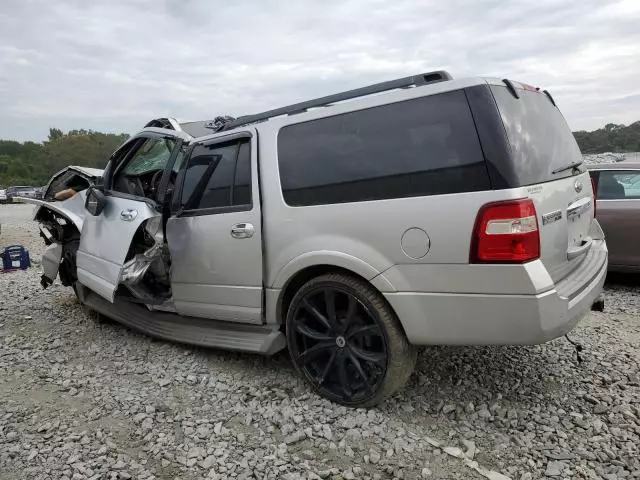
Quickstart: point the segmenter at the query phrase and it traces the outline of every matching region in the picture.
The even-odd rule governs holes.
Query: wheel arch
[[[389,283],[379,274],[372,277],[368,278],[353,269],[332,263],[324,263],[307,266],[296,271],[284,284],[279,292],[278,298],[275,307],[275,316],[276,320],[281,326],[283,332],[285,331],[286,317],[286,313],[293,298],[298,290],[306,283],[312,279],[330,273],[340,273],[354,277],[372,286],[380,295],[383,300],[396,315],[395,309],[388,303],[383,294],[386,291],[394,291]]]

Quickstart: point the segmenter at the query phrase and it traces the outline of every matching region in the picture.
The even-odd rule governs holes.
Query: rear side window
[[[602,200],[635,199],[640,199],[640,171],[604,171],[599,171],[599,176],[597,184],[597,199]]]
[[[281,129],[278,139],[279,172],[284,199],[291,206],[317,205],[464,192],[491,189],[484,158],[464,91],[453,91],[288,126]]]
[[[518,89],[519,98],[514,97],[505,86],[491,86],[511,148],[514,174],[516,181],[514,186],[523,186],[555,180],[572,175],[574,171],[570,168],[558,172],[569,164],[582,162],[582,156],[574,136],[560,111],[544,93]],[[581,173],[585,170],[580,168]]]

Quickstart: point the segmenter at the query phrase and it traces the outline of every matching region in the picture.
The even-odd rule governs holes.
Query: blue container
[[[24,269],[31,267],[29,252],[26,248],[20,245],[12,245],[0,250],[0,256],[2,259],[3,270]]]

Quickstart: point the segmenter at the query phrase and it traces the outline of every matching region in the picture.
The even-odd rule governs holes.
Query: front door
[[[637,240],[640,236],[640,170],[603,170],[599,172],[597,198],[597,217],[603,229],[609,251],[609,265],[615,268],[623,268],[636,269],[640,268],[640,251]]]
[[[181,142],[176,136],[165,133],[144,132],[131,139],[126,145],[118,150],[105,172],[103,189],[106,197],[105,209],[99,215],[93,216],[87,213],[84,219],[76,260],[78,281],[109,301],[113,301],[120,279],[122,267],[132,254],[131,247],[134,237],[145,222],[151,218],[160,216],[162,212],[155,202],[160,185],[164,177],[177,176],[172,171],[170,162],[174,162],[181,147]]]
[[[166,236],[171,256],[171,284],[175,309],[179,314],[228,321],[258,324],[263,322],[263,298],[262,233],[255,130],[248,130],[243,133],[223,136],[194,145],[178,177],[178,186],[173,202],[173,212],[166,224]]]

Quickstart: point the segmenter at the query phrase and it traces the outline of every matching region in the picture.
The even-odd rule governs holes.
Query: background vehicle
[[[4,204],[7,203],[7,198],[6,189],[0,189],[0,204]]]
[[[597,187],[598,206],[597,211],[597,217],[606,235],[609,252],[609,271],[622,272],[640,272],[640,203],[640,163],[624,161],[613,164],[598,164],[589,166],[591,176]]]
[[[7,199],[7,203],[12,203],[14,197],[35,198],[37,197],[37,192],[35,187],[27,186],[11,186],[6,189]]]
[[[509,80],[451,78],[446,72],[432,72],[346,92],[250,116],[180,124],[170,119],[155,119],[115,151],[96,184],[61,202],[29,200],[42,206],[36,215],[49,245],[43,259],[45,287],[59,274],[64,285],[72,285],[82,303],[112,318],[156,336],[201,345],[270,354],[288,346],[294,364],[317,393],[351,407],[375,404],[402,386],[413,369],[418,344],[536,344],[564,335],[580,320],[600,294],[606,271],[607,249],[594,213],[594,198],[576,141],[549,93]]]

